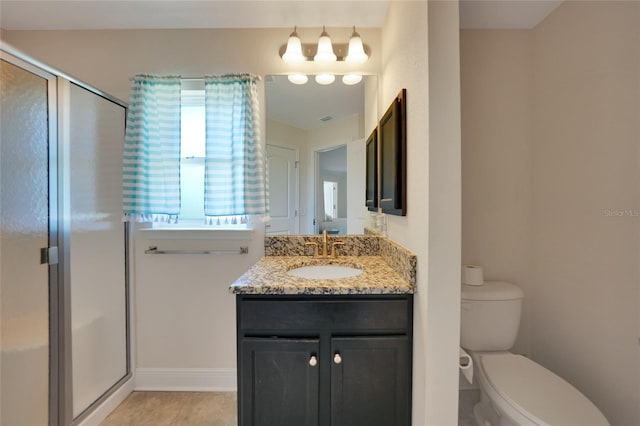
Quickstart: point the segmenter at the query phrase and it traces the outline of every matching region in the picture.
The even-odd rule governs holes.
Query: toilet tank
[[[477,351],[505,351],[510,349],[514,344],[518,333],[520,321],[523,295],[522,289],[510,283],[497,281],[488,281],[479,286],[462,285],[461,306],[461,346],[466,349]]]

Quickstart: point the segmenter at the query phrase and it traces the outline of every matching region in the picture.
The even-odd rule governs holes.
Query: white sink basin
[[[310,265],[296,268],[286,272],[290,275],[302,278],[313,279],[338,279],[352,277],[360,275],[363,271],[361,269],[353,267],[340,265]]]

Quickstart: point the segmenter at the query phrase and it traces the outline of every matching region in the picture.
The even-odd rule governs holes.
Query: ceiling
[[[358,84],[350,86],[343,85],[338,76],[333,84],[325,86],[318,85],[311,77],[306,85],[295,85],[289,82],[286,76],[266,76],[265,81],[266,110],[269,119],[307,130],[319,128],[325,123],[333,123],[339,119],[358,114],[364,114],[364,80]],[[376,78],[374,75],[365,78]]]
[[[224,0],[161,0],[157,1],[135,0],[87,0],[61,1],[1,0],[0,26],[5,29],[164,29],[191,28],[291,28],[295,25],[302,27],[319,27],[326,25],[337,27],[382,27],[388,1],[378,0],[321,1],[315,0],[286,1]]]
[[[43,1],[21,0],[0,0],[0,27],[9,30],[103,29],[222,28],[289,28],[295,25],[302,27],[318,27],[325,25],[336,27],[382,27],[389,0],[348,0],[344,1],[320,0],[162,0],[151,1],[143,0],[47,0]],[[532,28],[559,5],[562,1],[532,0],[461,0],[460,5],[461,28],[503,29]]]
[[[530,29],[536,26],[563,2],[560,0],[495,0],[491,1],[483,0],[460,0],[460,27],[463,29]]]

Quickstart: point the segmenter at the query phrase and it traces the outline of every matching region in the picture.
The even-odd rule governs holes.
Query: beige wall
[[[418,426],[429,425],[449,425],[457,423],[457,400],[458,382],[457,354],[459,342],[460,252],[460,174],[459,95],[458,6],[456,2],[425,2],[400,1],[391,2],[382,33],[383,48],[381,89],[379,93],[379,116],[403,87],[407,89],[407,154],[408,200],[406,217],[388,216],[388,233],[391,238],[415,252],[418,258],[417,293],[414,300],[413,424]]]
[[[427,424],[432,425],[452,424],[457,418],[459,336],[461,264],[461,132],[459,22],[458,2],[433,1],[429,3],[429,171],[428,182],[429,190],[429,222],[428,259],[426,267],[428,272],[428,310],[426,319],[427,331],[426,363],[427,385]]]
[[[505,280],[521,286],[528,297],[530,253],[531,168],[533,64],[532,51],[533,33],[529,31],[466,30],[461,32],[462,142],[462,264],[482,264],[487,280]],[[528,353],[528,332],[530,300],[526,297],[519,338],[514,351]]]
[[[130,86],[129,78],[137,73],[180,74],[186,77],[235,72],[250,72],[261,75],[274,74],[285,74],[291,70],[278,55],[279,48],[286,43],[290,30],[276,29],[202,29],[198,30],[113,30],[91,31],[2,31],[3,40],[43,62],[124,100],[128,99]],[[357,29],[366,43],[371,47],[370,60],[356,68],[366,73],[378,74],[380,70],[380,30],[369,28]],[[327,28],[334,40],[347,40],[352,32],[351,28]],[[321,29],[303,28],[297,31],[302,40],[316,40]],[[311,62],[300,66],[299,72],[315,73],[326,69]],[[354,67],[341,63],[330,66],[337,72],[343,72]]]
[[[558,372],[592,398],[614,425],[640,425],[640,315],[640,165],[640,2],[566,2],[535,30],[534,52],[535,60],[533,149],[532,263],[533,271],[531,356],[545,365]],[[606,216],[609,209],[631,210],[636,216],[617,217]]]
[[[640,361],[638,343],[640,327],[640,119],[640,5],[636,2],[565,2],[533,31],[462,31],[463,131],[463,260],[486,265],[488,277],[514,280],[525,289],[525,318],[516,350],[523,351],[576,386],[601,409],[613,425],[640,425]]]

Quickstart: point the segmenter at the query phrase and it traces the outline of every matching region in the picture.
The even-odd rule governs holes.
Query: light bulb
[[[299,64],[305,62],[305,58],[302,52],[302,46],[301,41],[297,34],[295,26],[293,31],[290,35],[288,41],[286,50],[282,57],[285,62],[289,64]]]
[[[305,84],[309,81],[307,75],[303,74],[288,74],[288,79],[291,83],[299,85]]]
[[[325,63],[334,62],[338,59],[333,51],[332,43],[330,38],[326,31],[323,25],[323,30],[318,41],[317,52],[314,58],[314,62]]]
[[[354,85],[359,83],[362,79],[363,78],[361,74],[351,73],[352,74],[347,74],[342,77],[342,82],[346,85]]]
[[[319,74],[315,76],[315,80],[318,84],[322,85],[326,85],[331,84],[335,81],[335,75],[328,73],[322,73],[324,74]]]
[[[368,55],[365,53],[363,44],[359,34],[356,31],[354,25],[352,35],[349,41],[348,52],[345,58],[345,62],[355,64],[360,64],[366,62],[368,59]]]

